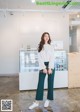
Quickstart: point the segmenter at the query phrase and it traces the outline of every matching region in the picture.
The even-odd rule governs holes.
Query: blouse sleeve
[[[46,69],[46,67],[44,63],[44,61],[41,54],[39,52],[38,54],[38,58],[39,66],[39,70]]]
[[[51,48],[51,53],[49,63],[49,67],[47,68],[54,69],[54,59],[55,61],[54,54],[54,49],[52,45]]]

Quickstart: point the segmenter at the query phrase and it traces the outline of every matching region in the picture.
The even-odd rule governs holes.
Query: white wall
[[[9,74],[18,73],[19,71],[19,50],[21,47],[23,43],[25,49],[29,44],[32,47],[37,47],[38,44],[40,40],[40,38],[43,32],[48,31],[50,33],[52,40],[63,40],[64,44],[64,49],[67,51],[69,51],[69,18],[68,14],[64,13],[52,13],[28,12],[14,12],[14,15],[10,15],[9,12],[5,13],[6,12],[0,12],[0,74]]]

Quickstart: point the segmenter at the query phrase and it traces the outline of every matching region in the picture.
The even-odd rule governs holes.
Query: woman
[[[44,84],[44,81],[47,74],[48,76],[48,88],[47,99],[44,104],[44,107],[48,107],[51,100],[53,100],[53,90],[54,76],[55,72],[54,63],[54,50],[52,45],[51,47],[51,43],[50,34],[48,32],[44,32],[42,35],[41,40],[39,44],[38,50],[39,54],[38,52],[39,56],[39,70],[40,68],[39,73],[39,79],[37,88],[35,102],[33,102],[33,104],[28,108],[31,109],[32,109],[39,106],[39,101],[42,101],[43,99]]]

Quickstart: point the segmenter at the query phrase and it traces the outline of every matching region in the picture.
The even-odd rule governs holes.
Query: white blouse
[[[52,45],[48,44],[44,44],[43,47],[43,49],[38,53],[39,65],[39,69],[41,70],[46,68],[45,64],[43,63],[45,62],[49,62],[49,64],[48,68],[54,69],[54,49]]]

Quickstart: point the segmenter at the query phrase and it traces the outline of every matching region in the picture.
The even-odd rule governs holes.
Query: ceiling
[[[6,10],[4,9],[9,10],[38,10],[42,11],[40,10],[51,11],[65,11],[63,10],[70,11],[80,11],[80,0],[72,0],[72,2],[79,2],[79,4],[75,5],[69,5],[64,9],[61,7],[64,5],[57,5],[59,6],[53,5],[37,5],[36,2],[34,3],[32,3],[32,0],[0,0],[0,10]],[[55,3],[59,2],[64,2],[65,3],[69,0],[37,0],[35,1],[41,2],[57,2]]]
[[[31,2],[36,0],[4,0],[0,0],[0,12],[1,10],[3,13],[3,10],[5,14],[4,15],[7,13],[4,11],[9,11],[11,16],[12,14],[13,16],[13,12],[16,11],[16,12],[19,11],[38,11],[42,12],[40,11],[47,12],[51,12],[49,11],[54,12],[68,12],[69,13],[69,17],[70,21],[80,21],[80,0],[71,0],[72,2],[70,3],[76,2],[79,4],[73,5],[67,4],[69,5],[65,8],[61,8],[65,5],[61,4],[63,5],[37,5],[36,2],[32,3],[34,2]],[[69,0],[37,0],[36,1],[41,2],[51,2],[56,3],[61,2],[65,3]],[[79,15],[79,17],[76,16]]]

